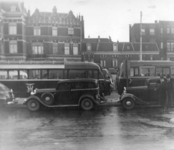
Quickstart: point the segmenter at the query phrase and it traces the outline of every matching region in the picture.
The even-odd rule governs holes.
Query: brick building
[[[70,60],[77,61],[81,60],[81,42],[84,37],[84,25],[83,16],[79,16],[75,17],[72,11],[69,11],[69,13],[58,13],[56,7],[53,7],[52,12],[40,12],[37,8],[33,14],[26,10],[23,3],[18,1],[11,2],[5,1],[0,1],[0,34],[1,32],[0,41],[1,39],[0,56],[1,60],[47,60],[61,60],[61,61],[65,59]]]
[[[110,69],[115,69],[119,66],[121,62],[126,59],[135,60],[139,60],[140,52],[140,43],[138,42],[111,42],[113,41],[109,38],[103,38],[97,37],[99,38],[92,38],[84,39],[82,42],[82,61],[92,61],[97,63],[101,65],[102,67]],[[143,42],[142,45],[143,53],[142,51],[143,56],[142,54],[144,60],[158,60],[160,59],[159,54],[159,49],[156,43],[154,41],[153,43],[149,42]]]
[[[160,59],[164,59],[164,60],[168,59],[170,60],[174,60],[174,21],[158,21],[160,22],[155,21],[155,23],[142,23],[142,41],[144,42],[157,43],[158,46],[160,50]],[[137,23],[132,26],[130,26],[130,42],[140,42],[140,23]]]

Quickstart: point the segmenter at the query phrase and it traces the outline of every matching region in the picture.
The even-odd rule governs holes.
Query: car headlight
[[[36,89],[29,94],[33,95],[36,94]]]

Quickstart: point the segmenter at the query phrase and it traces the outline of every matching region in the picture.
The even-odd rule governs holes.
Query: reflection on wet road
[[[45,110],[38,112],[30,112],[25,108],[4,108],[0,110],[0,150],[37,150],[42,148],[42,150],[81,150],[129,150],[135,149],[148,150],[152,149],[161,150],[170,150],[174,149],[174,124],[169,121],[174,115],[174,110],[167,114],[162,114],[159,108],[139,108],[129,111],[125,111],[118,107],[110,107],[108,108],[100,108],[90,111],[83,111],[75,109],[63,109]]]

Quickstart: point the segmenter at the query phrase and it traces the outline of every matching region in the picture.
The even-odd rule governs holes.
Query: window
[[[73,35],[74,33],[74,29],[72,28],[68,28],[68,33],[69,35]]]
[[[171,34],[174,34],[174,27],[172,27],[171,30]]]
[[[73,55],[78,55],[78,45],[79,44],[75,43],[73,45]]]
[[[13,34],[11,35],[17,34],[17,27],[16,23],[10,23],[9,26],[9,34]]]
[[[49,79],[63,79],[63,70],[49,70]]]
[[[71,89],[70,83],[60,83],[58,86],[58,91],[68,91],[66,90],[70,91]]]
[[[167,50],[170,51],[174,51],[174,42],[167,42]]]
[[[17,53],[17,41],[10,41],[10,47],[9,45],[10,50],[9,48],[9,53],[10,53],[12,54]]]
[[[16,6],[12,5],[14,6],[11,6],[11,12],[15,12],[16,10]]]
[[[41,79],[41,70],[29,70],[29,79]]]
[[[0,70],[0,79],[7,79],[8,78],[8,74],[7,71],[3,70]]]
[[[88,43],[87,46],[87,51],[91,51],[91,44]]]
[[[172,65],[171,70],[171,76],[174,76],[174,67]]]
[[[171,28],[167,27],[167,34],[170,34],[170,29]]]
[[[57,54],[58,52],[58,44],[57,43],[53,43],[52,47],[53,51],[53,54]]]
[[[34,34],[35,36],[40,35],[40,27],[34,27]]]
[[[150,60],[153,60],[153,56],[150,56]]]
[[[33,54],[43,54],[43,44],[41,43],[37,43],[39,44],[33,44],[32,48],[33,52]]]
[[[144,35],[145,35],[145,29],[141,29],[141,34]]]
[[[117,59],[113,59],[113,67],[117,67]]]
[[[150,35],[155,35],[155,29],[150,29]]]
[[[53,36],[57,36],[57,27],[52,27],[52,34]]]
[[[163,28],[161,28],[161,34],[163,34]]]
[[[16,70],[10,70],[9,73],[9,79],[18,79],[18,71]]]
[[[86,84],[87,88],[96,88],[96,87],[95,83],[91,82],[87,82]]]
[[[170,72],[170,68],[156,68],[156,76],[165,75],[165,76],[169,74]]]
[[[87,70],[69,70],[68,78],[71,79],[85,78],[86,78],[87,74]]]
[[[27,70],[19,70],[19,79],[27,79],[28,77]]]
[[[84,89],[85,87],[85,83],[81,82],[76,82],[78,83],[74,83],[74,89]]]
[[[69,55],[70,53],[69,43],[65,43],[64,48],[64,53],[65,55]]]
[[[117,44],[113,44],[113,51],[118,51],[117,46]]]
[[[161,49],[163,49],[163,42],[161,42]]]
[[[100,60],[100,64],[102,68],[103,66],[103,60]]]

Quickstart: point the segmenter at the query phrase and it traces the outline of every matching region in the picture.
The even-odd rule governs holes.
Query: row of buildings
[[[102,38],[99,36],[96,38],[85,38],[85,33],[84,20],[83,16],[75,16],[72,11],[65,13],[61,13],[57,12],[57,8],[53,7],[52,11],[48,12],[42,12],[37,9],[31,15],[29,9],[27,12],[23,2],[17,1],[7,2],[9,1],[1,1],[0,4],[0,60],[20,60],[24,61],[43,60],[51,60],[62,61],[66,59],[68,61],[92,61],[100,64],[106,68],[117,68],[124,59],[139,60],[140,58],[140,22],[129,27],[129,42],[112,41],[111,38]],[[141,28],[142,36],[142,49],[143,53],[142,58],[144,60],[161,60],[159,59],[168,60],[174,60],[174,22],[168,21],[156,21],[153,23],[143,23]]]

